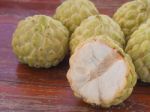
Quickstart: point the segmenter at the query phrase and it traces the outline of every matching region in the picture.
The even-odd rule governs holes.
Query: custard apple
[[[81,24],[74,32],[71,37],[70,42],[70,47],[71,53],[73,53],[78,44],[82,43],[84,41],[89,38],[93,37],[97,35],[102,35],[106,34],[107,35],[111,38],[118,43],[118,45],[122,47],[123,48],[125,44],[125,41],[123,32],[121,30],[120,26],[109,17],[105,15],[94,15],[96,16],[91,16],[84,20]]]
[[[134,32],[131,36],[127,44],[126,50],[127,52],[132,58],[135,65],[136,71],[137,72],[140,79],[145,82],[150,82],[150,19],[148,19],[148,21],[139,27],[139,29]]]
[[[71,33],[79,26],[82,21],[88,17],[93,15],[97,15],[99,13],[98,11],[92,2],[88,0],[67,0],[65,1],[58,7],[54,16],[54,18],[60,21],[69,29],[70,33]]]
[[[35,67],[40,68],[38,67],[47,68],[52,66],[56,66],[64,57],[66,53],[68,48],[69,32],[66,27],[62,25],[62,23],[47,16],[41,15],[36,15],[34,16],[25,18],[25,19],[20,21],[13,35],[12,44],[13,50],[15,54],[21,63],[23,63],[27,64],[32,67]]]
[[[117,105],[119,104],[128,98],[132,92],[133,88],[135,85],[137,80],[137,76],[135,72],[134,66],[129,56],[126,54],[124,52],[111,38],[106,36],[107,35],[100,35],[102,36],[94,37],[92,38],[87,40],[81,44],[76,48],[75,53],[71,56],[70,61],[70,68],[67,74],[67,78],[74,93],[74,95],[82,99],[86,102],[91,104],[100,105],[103,107],[109,107],[113,105]]]
[[[136,30],[137,30],[140,25],[147,20],[148,17],[150,13],[150,0],[133,0],[135,1],[131,1],[127,3],[126,3],[119,8],[114,15],[114,17],[113,17],[116,22],[118,22],[118,23],[121,27],[125,35],[127,41],[129,39],[131,34]]]

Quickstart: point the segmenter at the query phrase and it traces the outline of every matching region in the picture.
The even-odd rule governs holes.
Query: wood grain
[[[0,0],[0,112],[60,112],[97,112],[101,111],[108,112],[150,112],[150,85],[139,82],[136,86],[132,95],[125,102],[118,106],[116,106],[106,109],[99,107],[94,107],[85,103],[81,100],[74,97],[72,92],[66,79],[66,73],[69,67],[68,62],[68,56],[59,66],[48,69],[39,69],[31,68],[26,65],[20,64],[12,52],[11,43],[12,38],[12,34],[14,31],[19,20],[31,15],[37,14],[41,14],[52,15],[55,11],[56,7],[64,0],[4,0]],[[116,9],[122,4],[129,0],[93,0],[93,1],[102,14],[107,14],[112,16]]]

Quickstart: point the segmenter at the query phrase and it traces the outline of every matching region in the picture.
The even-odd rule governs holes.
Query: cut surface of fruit
[[[71,56],[70,61],[70,68],[67,74],[67,77],[73,90],[75,95],[81,98],[83,98],[84,101],[92,104],[101,105],[105,107],[112,105],[114,105],[112,103],[116,98],[121,97],[122,97],[122,93],[128,84],[128,80],[127,78],[129,74],[129,68],[123,55],[113,48],[104,42],[102,41],[93,40],[84,44],[79,48],[76,49],[75,53]]]

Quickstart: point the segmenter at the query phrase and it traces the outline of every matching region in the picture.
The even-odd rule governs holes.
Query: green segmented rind
[[[99,14],[98,10],[97,9],[93,3],[91,1],[87,0],[67,0],[65,1],[58,7],[54,16],[54,18],[60,21],[68,28],[71,33],[78,27],[83,20],[90,16]]]
[[[83,42],[89,38],[91,38],[98,35],[105,35],[103,34],[107,35],[115,41],[116,41],[116,42],[119,46],[123,48],[125,44],[125,41],[123,32],[121,30],[120,26],[109,17],[105,15],[95,15],[97,16],[92,16],[84,20],[81,24],[74,32],[71,37],[70,44],[70,49],[72,54],[77,46],[78,45]]]
[[[148,19],[148,21],[140,26],[139,29],[134,32],[131,36],[127,44],[126,50],[128,54],[132,57],[136,70],[136,72],[137,72],[140,79],[144,82],[150,82],[150,19]]]
[[[119,8],[116,12],[113,17],[116,22],[118,22],[118,23],[122,29],[125,35],[127,41],[129,39],[131,34],[136,30],[137,30],[139,26],[147,20],[150,14],[150,0],[133,0],[135,1],[131,1],[126,3]]]
[[[56,20],[55,20],[50,17],[42,15],[36,15],[34,16],[25,18],[25,19],[20,21],[13,35],[12,43],[12,47],[15,54],[19,60],[21,62],[27,64],[32,67],[37,67],[37,68],[41,67],[46,68],[53,66],[56,66],[64,57],[68,49],[68,43],[69,37],[68,39],[69,33],[69,32],[66,27],[62,25],[63,24]]]
[[[128,69],[127,77],[126,82],[126,86],[122,90],[117,92],[113,100],[110,102],[109,103],[101,102],[101,104],[91,104],[94,105],[100,105],[105,108],[111,107],[111,106],[120,104],[121,103],[127,99],[131,94],[135,85],[136,85],[137,79],[137,75],[135,71],[135,68],[132,61],[131,57],[123,51],[123,49],[119,46],[118,45],[118,44],[109,37],[106,35],[100,35],[102,36],[98,36],[91,38],[90,38],[87,40],[83,42],[76,48],[75,52],[76,52],[85,44],[94,40],[99,40],[101,42],[105,43],[111,47],[112,48],[116,50],[117,50],[117,51],[124,59],[127,65]],[[85,102],[90,103],[92,103],[87,100],[88,99],[81,96],[80,95],[80,94],[73,90],[75,89],[71,86],[72,90],[74,91],[74,95],[77,97],[82,98]],[[72,83],[70,79],[70,81],[70,86]],[[71,60],[70,63],[71,65]]]

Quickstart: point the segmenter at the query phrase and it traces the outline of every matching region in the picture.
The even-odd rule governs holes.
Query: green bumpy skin
[[[69,32],[66,27],[62,25],[62,23],[47,16],[41,15],[36,15],[34,16],[25,18],[25,19],[20,21],[13,35],[12,44],[13,50],[15,54],[21,63],[23,63],[27,64],[31,67],[42,68],[47,68],[52,66],[56,66],[59,62],[63,60],[68,49]]]
[[[116,22],[118,22],[118,23],[122,29],[125,35],[126,39],[127,40],[128,40],[133,32],[138,29],[138,28],[141,24],[147,20],[150,13],[150,0],[136,0],[126,3],[119,8],[116,12],[113,17]]]
[[[72,54],[77,46],[78,45],[89,38],[91,38],[98,35],[106,35],[113,39],[113,40],[117,42],[117,43],[120,47],[124,48],[125,42],[124,35],[122,31],[121,30],[120,26],[109,17],[105,15],[95,15],[97,16],[92,16],[84,20],[81,24],[74,32],[71,37],[70,44],[70,49]]]
[[[144,82],[150,82],[150,19],[148,19],[148,21],[144,24],[140,26],[138,30],[137,30],[132,34],[130,39],[129,40],[127,44],[126,50],[128,54],[132,57],[136,70],[136,72],[137,72],[140,79]]]
[[[54,16],[54,18],[60,21],[69,29],[70,33],[72,33],[80,24],[83,20],[90,16],[99,14],[98,10],[96,8],[92,2],[88,0],[67,0],[65,1],[58,7]]]
[[[99,104],[103,107],[106,108],[110,107],[114,105],[114,106],[119,104],[126,100],[131,94],[133,90],[135,85],[136,85],[137,81],[137,74],[136,74],[134,65],[130,56],[126,53],[124,51],[120,46],[117,45],[119,44],[114,41],[109,37],[105,35],[101,35],[101,36],[91,38],[81,43],[76,49],[76,51],[79,49],[85,44],[91,41],[96,40],[100,40],[98,41],[103,42],[110,46],[110,47],[114,49],[120,54],[121,54],[125,61],[128,66],[128,74],[126,78],[127,78],[127,82],[125,88],[124,87],[123,91],[119,91],[114,97],[114,100],[106,104],[106,103]],[[77,97],[81,98],[78,94],[78,92],[77,94],[74,90],[74,95]],[[85,102],[89,103],[91,102],[89,102],[85,99],[83,99]]]

